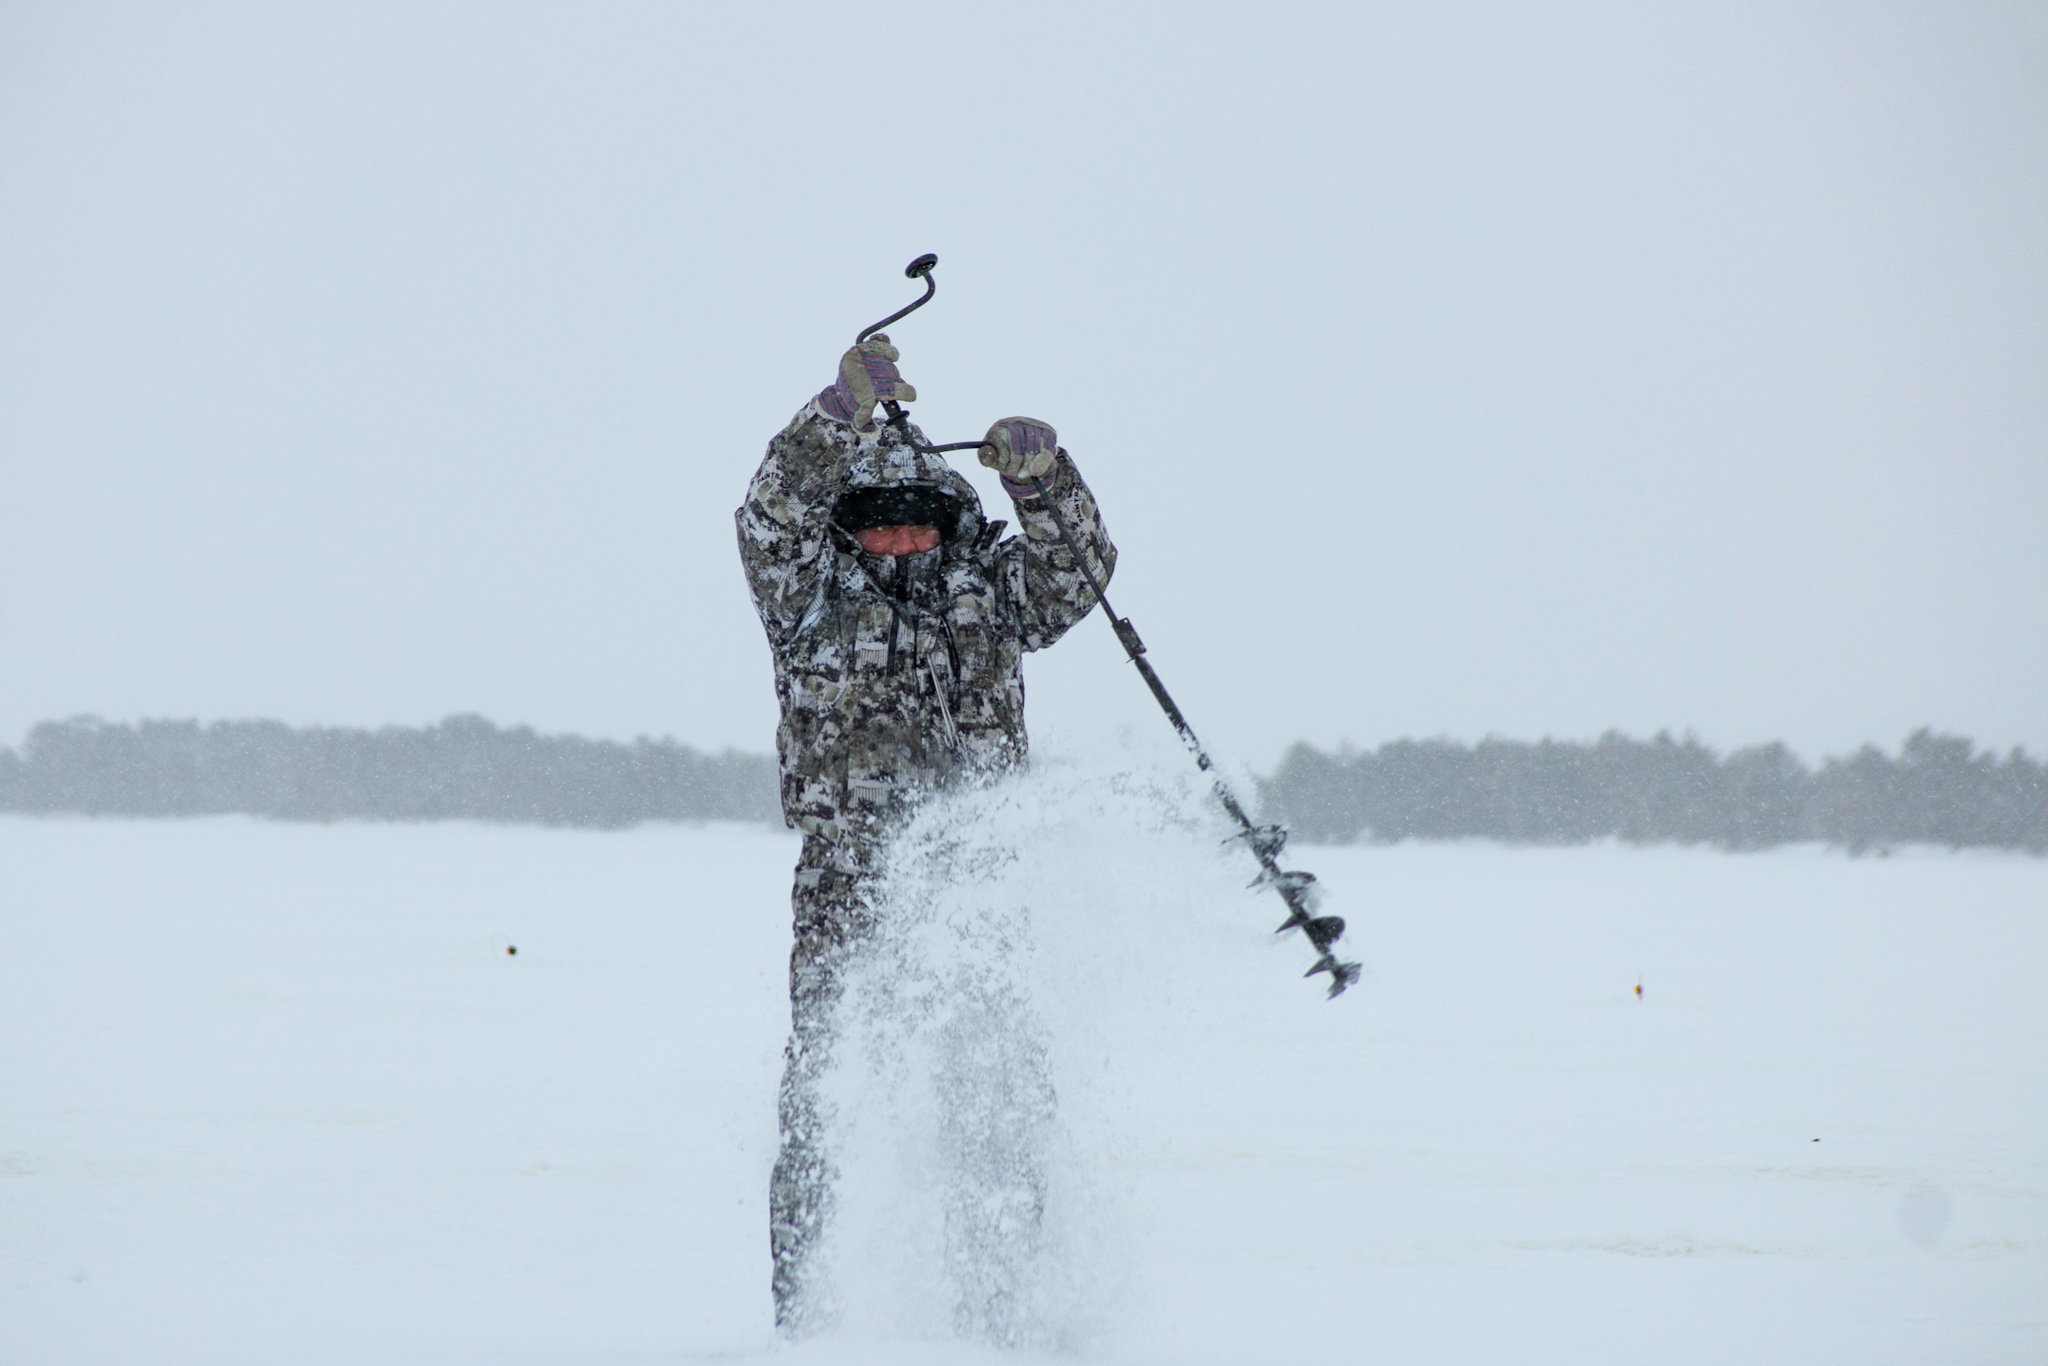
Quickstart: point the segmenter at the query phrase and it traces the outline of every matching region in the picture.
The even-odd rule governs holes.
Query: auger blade
[[[1310,971],[1329,971],[1332,975],[1332,981],[1327,993],[1327,998],[1334,998],[1360,979],[1362,972],[1362,965],[1357,963],[1344,963],[1332,961],[1328,968],[1320,966]]]
[[[1241,841],[1245,842],[1262,863],[1277,857],[1284,847],[1289,835],[1288,829],[1283,825],[1271,824],[1250,827],[1226,838],[1225,844]]]
[[[1302,929],[1319,951],[1326,951],[1344,932],[1346,923],[1342,917],[1335,915],[1312,917],[1296,912],[1276,928],[1275,934],[1284,933],[1293,929]]]
[[[1314,885],[1317,880],[1314,874],[1298,870],[1263,870],[1247,886],[1252,889],[1272,888],[1293,906],[1298,901],[1310,904],[1321,895]]]

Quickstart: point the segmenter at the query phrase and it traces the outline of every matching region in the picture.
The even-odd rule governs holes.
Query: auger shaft
[[[1276,859],[1285,839],[1284,828],[1254,824],[1146,657],[1146,649],[1133,623],[1117,615],[1042,479],[1033,477],[1031,484],[1126,652],[1200,769],[1210,775],[1215,797],[1239,828],[1239,834],[1260,862],[1261,873],[1251,886],[1271,886],[1289,907],[1289,917],[1278,930],[1302,929],[1319,955],[1307,974],[1330,973],[1329,998],[1339,995],[1361,975],[1360,964],[1340,962],[1332,951],[1345,926],[1341,916],[1313,916],[1316,892],[1312,873],[1282,870]]]
[[[1327,972],[1332,977],[1327,996],[1334,998],[1359,979],[1361,965],[1336,958],[1333,947],[1344,931],[1345,922],[1337,915],[1317,916],[1313,913],[1319,896],[1312,873],[1282,869],[1276,860],[1287,836],[1283,826],[1254,824],[1146,657],[1146,649],[1132,622],[1116,615],[1079,545],[1041,478],[1032,478],[1032,486],[1128,656],[1201,770],[1210,775],[1215,797],[1240,830],[1232,839],[1243,839],[1262,868],[1251,887],[1272,887],[1290,911],[1278,932],[1301,928],[1318,955],[1305,977]],[[860,332],[856,344],[928,303],[935,293],[936,255],[924,254],[905,269],[906,278],[923,280],[926,292],[914,302]],[[888,419],[909,440],[907,413],[892,398],[882,403]],[[911,441],[917,449],[932,454],[976,448],[982,443],[972,441],[930,446]]]

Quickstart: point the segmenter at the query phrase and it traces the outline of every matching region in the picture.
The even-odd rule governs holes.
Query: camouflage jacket
[[[1013,496],[1024,535],[1002,538],[1003,521],[987,521],[972,486],[938,456],[922,455],[886,423],[865,434],[823,413],[814,399],[773,439],[736,515],[741,560],[771,647],[781,716],[777,739],[784,817],[807,835],[804,863],[856,871],[878,835],[922,791],[961,773],[992,772],[1020,761],[1027,749],[1021,655],[1050,645],[1089,612],[1094,599],[1042,502],[1032,492]],[[897,557],[868,555],[831,517],[836,503],[851,488],[921,484],[951,493],[960,508],[958,523],[935,551]],[[1063,449],[1044,483],[1100,582],[1106,584],[1116,557],[1091,495]]]

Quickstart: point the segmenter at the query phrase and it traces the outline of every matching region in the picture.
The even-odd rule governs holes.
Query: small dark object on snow
[[[518,951],[515,945],[508,945],[506,948],[506,954],[509,956],[516,956]]]

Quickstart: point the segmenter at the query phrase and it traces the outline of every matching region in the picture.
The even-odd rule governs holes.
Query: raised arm
[[[828,529],[831,512],[844,487],[847,463],[858,442],[849,426],[823,415],[814,399],[770,443],[735,515],[741,560],[754,603],[771,640],[779,648],[795,635],[807,611],[820,597],[833,557]]]
[[[836,381],[809,402],[770,444],[735,515],[741,559],[753,599],[772,643],[779,649],[801,631],[814,606],[819,604],[833,560],[828,521],[844,489],[848,464],[860,443],[862,430],[873,431],[873,408],[882,400],[913,401],[916,391],[903,380],[894,363],[900,357],[885,335],[879,334],[844,353]]]
[[[1004,545],[1004,578],[1016,600],[1026,649],[1035,650],[1051,645],[1093,608],[1096,598],[1038,490],[1039,483],[1077,544],[1097,585],[1106,589],[1117,557],[1093,496],[1049,425],[1023,418],[1007,418],[993,425],[979,453],[983,464],[1000,472],[1005,490],[1011,494],[1023,534]]]

